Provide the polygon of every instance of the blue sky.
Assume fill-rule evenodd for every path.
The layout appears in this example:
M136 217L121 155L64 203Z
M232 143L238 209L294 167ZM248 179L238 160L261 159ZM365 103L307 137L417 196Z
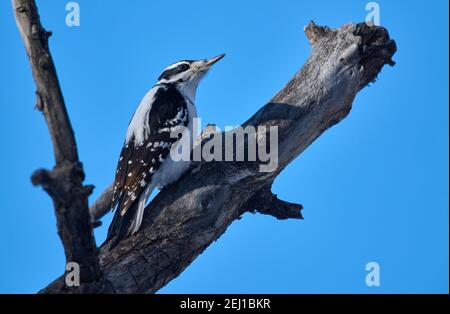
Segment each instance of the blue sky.
M395 68L385 67L377 82L358 94L349 117L325 133L279 176L273 189L282 199L303 203L305 220L278 221L272 217L248 214L235 223L179 276L159 292L164 293L301 293L312 292L335 293L447 293L449 283L448 218L448 148L448 1L379 1L382 25L387 27L398 46ZM44 26L53 32L50 45L87 176L86 182L97 186L91 201L111 182L127 124L137 104L165 66L180 59L209 57L225 52L228 56L217 64L198 89L197 104L202 121L224 126L241 124L276 93L305 61L311 50L301 29L312 19L318 24L336 27L350 21L364 21L366 1L170 1L120 1L80 0L80 27L66 27L66 1L37 1ZM9 1L0 1L0 37L4 43L0 51L0 140L3 146L0 157L1 223L0 293L35 293L63 272L64 255L56 230L52 202L41 189L32 187L29 177L35 168L53 166L52 147L42 115L33 109L35 89L27 59L13 17ZM372 260L380 264L381 287L367 287L365 265ZM103 242L110 216L96 232L97 242Z

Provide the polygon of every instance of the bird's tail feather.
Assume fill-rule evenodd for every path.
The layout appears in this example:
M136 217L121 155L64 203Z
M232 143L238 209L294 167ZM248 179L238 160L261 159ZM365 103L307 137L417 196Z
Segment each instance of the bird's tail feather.
M135 201L126 212L122 216L120 213L120 207L121 200L115 211L113 219L109 227L107 237L105 241L101 246L105 245L108 242L113 239L109 248L110 251L113 248L123 239L129 235L136 233L139 229L142 222L146 202L148 198L153 190L155 186L152 184L147 187L143 192L136 203Z
M143 192L138 201L137 204L136 212L133 218L133 220L130 229L131 234L135 234L139 229L142 222L146 202L151 193L154 188L154 186L153 185L149 185Z
M119 242L130 234L130 230L133 219L134 220L138 204L136 202L126 211L124 215L121 215L119 210L116 209L113 219L109 227L107 237L105 241L102 245L104 245L112 239L113 239L109 247L109 251L116 246Z

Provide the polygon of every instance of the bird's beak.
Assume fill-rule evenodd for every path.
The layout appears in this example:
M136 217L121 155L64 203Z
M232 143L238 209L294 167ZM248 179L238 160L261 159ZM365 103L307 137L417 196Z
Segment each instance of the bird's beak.
M205 60L206 61L206 65L209 67L216 63L217 62L225 56L225 54L221 54L217 56L209 59Z
M208 59L204 59L196 61L192 64L191 63L191 68L192 68L204 73L208 71L211 67L212 65L216 63L226 55L224 54L222 54L215 57Z

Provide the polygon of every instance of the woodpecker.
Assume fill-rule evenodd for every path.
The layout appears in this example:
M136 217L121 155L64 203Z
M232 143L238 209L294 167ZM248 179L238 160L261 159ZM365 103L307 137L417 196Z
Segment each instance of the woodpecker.
M113 238L110 249L117 245L123 238L138 231L141 225L146 202L155 187L164 187L178 180L190 168L190 162L185 160L175 161L171 159L170 154L171 150L178 150L184 141L191 140L193 128L193 120L197 115L195 104L196 87L214 63L223 58L224 54L208 59L179 61L167 67L158 78L157 84L152 87L143 98L135 112L128 126L124 145L121 151L115 175L111 208L115 213L109 228L106 243ZM171 132L179 133L179 137L171 137Z

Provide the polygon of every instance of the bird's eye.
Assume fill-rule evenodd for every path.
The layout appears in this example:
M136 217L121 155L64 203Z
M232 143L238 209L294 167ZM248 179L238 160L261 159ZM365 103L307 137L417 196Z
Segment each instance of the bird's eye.
M184 64L184 63L180 65L179 68L181 71L187 71L185 70L189 69L189 65L188 64Z

